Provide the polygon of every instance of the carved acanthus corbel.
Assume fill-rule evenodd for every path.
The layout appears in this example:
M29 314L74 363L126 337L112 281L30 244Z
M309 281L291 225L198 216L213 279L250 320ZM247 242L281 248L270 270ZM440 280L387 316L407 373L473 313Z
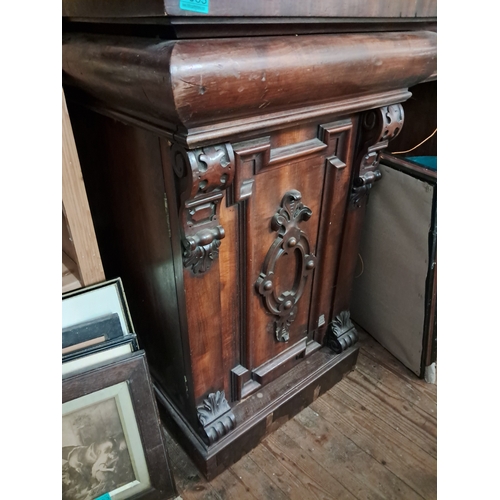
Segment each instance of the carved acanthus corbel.
M395 104L367 111L361 116L360 147L357 163L359 166L358 174L353 183L353 187L351 195L351 206L355 207L359 207L363 198L367 195L374 182L381 178L381 174L378 168L381 150L387 147L389 142L399 134L403 126L404 120L404 112L401 104Z
M195 274L205 273L218 256L220 240L224 238L224 230L218 221L218 207L224 195L224 191L233 182L235 167L234 155L230 143L191 150L187 150L177 144L173 145L171 151L173 168L176 176L179 208L179 216L183 233L183 264Z
M356 329L350 318L350 312L346 310L339 313L332 322L331 322L327 331L326 344L329 348L337 354L339 354L356 343L358 340L358 334Z
M201 424L210 444L212 444L236 427L236 422L235 417L225 397L224 391L218 391L210 394L203 402L203 404L197 407L198 419Z

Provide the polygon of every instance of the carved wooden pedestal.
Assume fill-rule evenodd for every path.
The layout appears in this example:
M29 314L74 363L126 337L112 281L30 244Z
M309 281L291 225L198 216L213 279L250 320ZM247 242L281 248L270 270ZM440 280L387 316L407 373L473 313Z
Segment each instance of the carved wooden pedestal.
M435 33L417 32L169 41L91 34L67 34L63 48L63 65L76 137L106 274L122 276L141 345L146 350L164 420L209 479L254 447L266 435L340 380L355 364L357 335L349 317L349 302L362 220L370 187L379 179L379 152L400 132L404 118L401 103L409 97L408 87L435 74Z

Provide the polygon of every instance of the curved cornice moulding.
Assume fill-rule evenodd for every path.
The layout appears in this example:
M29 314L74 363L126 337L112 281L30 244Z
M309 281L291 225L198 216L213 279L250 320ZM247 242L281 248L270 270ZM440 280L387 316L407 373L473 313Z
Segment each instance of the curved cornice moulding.
M374 96L379 104L386 93L386 104L406 100L409 96L407 89L416 84L435 77L437 64L436 33L427 31L385 33L318 35L163 41L132 37L79 34L66 34L63 43L63 61L64 83L77 87L101 103L103 109L120 114L132 120L144 121L167 132L181 136L198 135L200 140L220 139L230 133L241 133L273 120L277 124L329 112L338 113L371 109Z

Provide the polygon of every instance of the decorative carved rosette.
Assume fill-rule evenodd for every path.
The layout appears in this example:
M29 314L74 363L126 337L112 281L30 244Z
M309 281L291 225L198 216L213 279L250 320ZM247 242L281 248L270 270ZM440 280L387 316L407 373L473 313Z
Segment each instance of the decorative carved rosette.
M272 219L271 226L273 230L277 231L278 235L268 252L260 275L255 285L258 292L263 298L268 312L276 316L275 327L275 334L277 341L285 342L289 340L289 329L296 316L297 309L296 305L303 293L307 278L316 266L316 257L311 253L308 239L306 235L298 226L299 222L309 220L312 214L311 210L300 202L302 198L300 191L292 190L284 195L281 203L281 207ZM275 281L275 268L279 258L292 252L300 252L299 268L295 270L295 276L293 288L282 293L278 296L276 292Z
M203 401L203 404L197 407L198 419L204 430L210 444L216 442L230 431L235 428L236 424L235 417L225 397L224 391L218 391L215 393L210 393L207 398Z
M404 112L401 104L395 104L367 111L362 115L361 120L360 142L361 146L360 152L358 157L359 171L358 176L354 179L351 197L351 206L356 207L361 206L361 202L365 197L375 182L381 178L381 174L378 168L381 150L387 147L389 141L396 137L400 132L403 126L404 120Z
M350 318L350 311L342 311L335 318L329 326L326 338L326 345L337 354L339 354L356 343L358 340L358 334Z
M183 240L183 264L195 274L200 274L209 270L214 260L218 257L220 241L225 236L223 227L218 224L218 208L224 194L224 190L232 183L234 176L234 154L230 144L217 145L189 151L174 143L171 150L172 162L178 185L180 218L184 235Z

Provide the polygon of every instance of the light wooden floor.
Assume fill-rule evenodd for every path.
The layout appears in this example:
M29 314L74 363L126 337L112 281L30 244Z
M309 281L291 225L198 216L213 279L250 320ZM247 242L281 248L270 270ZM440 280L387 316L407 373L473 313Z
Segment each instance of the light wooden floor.
M437 387L420 380L368 335L360 331L360 353L356 369L343 380L263 441L260 445L211 482L207 482L179 446L167 435L167 445L179 494L183 500L202 499L310 500L314 499L407 500L433 499L437 498L436 427L436 415Z

